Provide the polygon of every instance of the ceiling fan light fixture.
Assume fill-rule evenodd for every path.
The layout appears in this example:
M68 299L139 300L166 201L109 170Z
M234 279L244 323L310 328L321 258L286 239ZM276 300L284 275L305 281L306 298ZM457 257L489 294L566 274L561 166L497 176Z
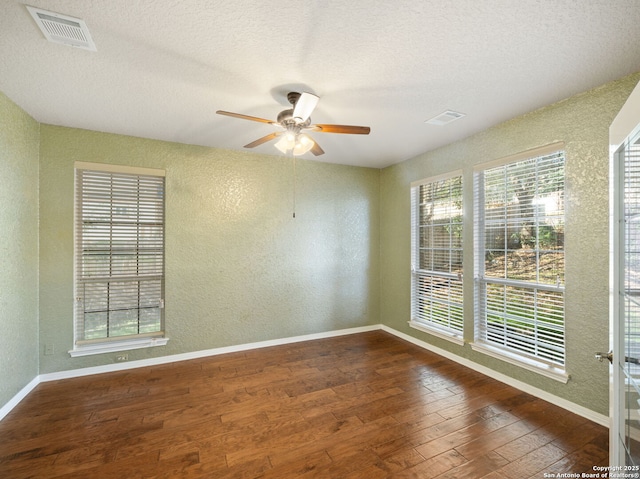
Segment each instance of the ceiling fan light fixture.
M295 132L291 131L287 131L274 146L283 153L285 154L295 146L296 146L296 136Z
M274 146L283 153L286 154L291 150L294 156L299 156L304 154L311 150L315 143L308 135L302 134L297 134L289 132L282 136L282 137Z
M295 138L292 140L289 136L289 134L284 134L286 135L282 135L281 139L277 142L276 142L274 146L283 153L285 154L290 150L294 148L295 144Z
M308 135L303 134L299 134L296 139L294 148L293 149L293 154L296 156L302 155L306 153L312 149L315 143Z

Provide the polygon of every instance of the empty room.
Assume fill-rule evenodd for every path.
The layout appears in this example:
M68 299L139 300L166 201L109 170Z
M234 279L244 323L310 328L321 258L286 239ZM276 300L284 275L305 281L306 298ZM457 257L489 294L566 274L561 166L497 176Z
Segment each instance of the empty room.
M636 0L506 0L306 2L118 0L2 0L0 27L0 478L455 478L640 477L640 311L639 292L640 130L640 5Z

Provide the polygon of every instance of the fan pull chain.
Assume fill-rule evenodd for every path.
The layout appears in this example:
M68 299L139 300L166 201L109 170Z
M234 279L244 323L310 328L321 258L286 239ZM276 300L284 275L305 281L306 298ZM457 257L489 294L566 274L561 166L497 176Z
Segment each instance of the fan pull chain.
M297 189L296 191L297 184L296 163L296 159L295 154L294 156L292 152L293 174L293 217L295 220L296 216L296 197Z

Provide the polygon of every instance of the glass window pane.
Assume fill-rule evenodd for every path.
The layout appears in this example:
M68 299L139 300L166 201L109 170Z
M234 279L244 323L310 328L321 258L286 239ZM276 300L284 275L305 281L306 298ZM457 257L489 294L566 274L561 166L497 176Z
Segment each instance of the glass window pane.
M412 319L429 327L436 327L441 330L460 333L463 328L462 283L462 178L458 176L449 179L434 181L412 188L412 215L414 219L412 239L412 258L414 266L418 270L413 272L412 293Z
M479 273L476 283L479 320L478 335L479 339L555 363L564 365L564 308L563 301L564 267L564 152L558 152L488 169L476 174L476 197L485 199L476 205L476 238L481 234L476 251L476 263Z
M77 169L76 228L78 232L76 243L76 340L117 337L127 335L162 331L162 308L164 261L164 177L145 175Z

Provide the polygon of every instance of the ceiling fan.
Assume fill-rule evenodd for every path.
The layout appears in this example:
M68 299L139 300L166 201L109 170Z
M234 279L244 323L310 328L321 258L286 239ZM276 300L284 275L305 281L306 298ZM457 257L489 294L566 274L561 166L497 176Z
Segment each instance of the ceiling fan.
M283 129L265 136L243 146L247 148L253 148L272 140L281 137L275 145L281 152L286 153L290 150L297 156L310 151L316 156L324 154L323 149L310 137L301 131L306 130L329 133L354 134L370 134L370 127L328 124L311 124L310 116L319 101L319 97L311 93L305 92L301 93L295 92L288 92L287 99L293 108L284 110L278 114L276 121L269 120L257 117L219 110L215 113L222 115L279 126Z

